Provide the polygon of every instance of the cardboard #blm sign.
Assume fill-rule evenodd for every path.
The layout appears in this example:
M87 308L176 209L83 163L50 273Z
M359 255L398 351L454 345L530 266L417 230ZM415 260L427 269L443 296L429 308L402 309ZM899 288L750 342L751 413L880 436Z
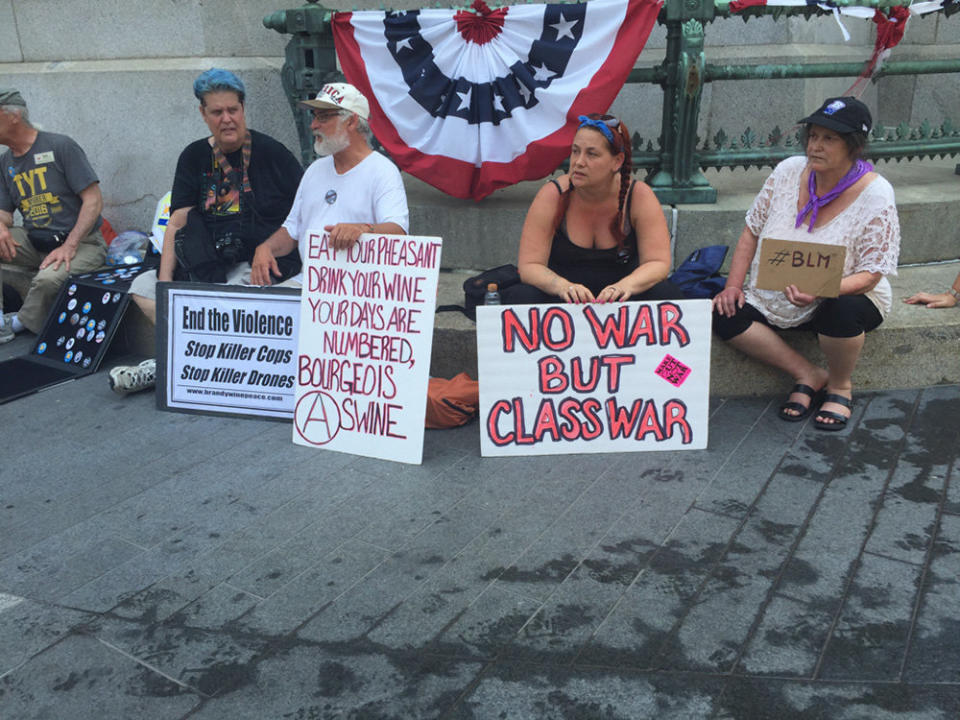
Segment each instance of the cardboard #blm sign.
M761 251L756 285L758 289L782 291L789 285L794 285L803 292L820 297L838 297L845 259L846 248L842 246L798 241L789 241L766 237L761 240Z
M477 327L480 397L481 454L485 456L699 449L707 446L711 328L711 304L709 300L668 301L570 305L478 306Z
M310 231L308 237L303 277L293 439L298 444L408 463L421 463L425 414L441 248L441 238L364 234L349 250L336 250L329 244L326 232Z

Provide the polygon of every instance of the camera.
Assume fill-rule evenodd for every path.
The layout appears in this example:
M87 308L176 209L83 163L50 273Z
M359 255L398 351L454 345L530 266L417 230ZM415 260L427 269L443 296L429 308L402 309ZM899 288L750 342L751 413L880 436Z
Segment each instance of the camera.
M231 232L228 232L216 239L215 248L217 255L225 262L234 264L240 262L244 259L245 247L243 240L235 235Z

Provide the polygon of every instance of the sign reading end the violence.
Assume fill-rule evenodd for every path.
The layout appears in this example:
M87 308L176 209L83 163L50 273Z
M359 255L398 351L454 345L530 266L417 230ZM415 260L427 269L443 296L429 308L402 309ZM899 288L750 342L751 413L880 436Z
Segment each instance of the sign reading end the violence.
M190 283L159 283L158 288L158 325L161 329L158 362L157 400L161 409L189 412L291 418L293 409L295 380L294 368L299 312L299 296L294 288L259 288Z
M477 307L480 401L481 455L486 456L700 449L707 447L711 326L711 304L709 299L601 304Z
M324 231L309 232L302 290L293 437L297 444L416 464L422 461L425 411L441 250L441 238L366 234L347 250L334 249Z
M820 297L838 297L845 259L846 248L842 246L796 241L788 241L764 237L761 241L761 249L756 288L767 290L782 291L789 285L794 285L803 292Z

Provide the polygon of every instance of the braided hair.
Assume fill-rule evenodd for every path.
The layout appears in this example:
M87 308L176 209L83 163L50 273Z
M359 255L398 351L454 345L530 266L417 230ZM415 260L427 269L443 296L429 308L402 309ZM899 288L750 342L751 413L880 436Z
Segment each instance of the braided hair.
M624 211L627 195L631 187L632 165L632 150L629 132L623 121L611 115L594 113L580 117L593 122L583 122L580 127L586 126L596 130L602 134L612 155L624 153L624 160L619 171L620 177L620 183L617 212L611 223L611 230L613 237L617 239L618 245L622 251L626 235L623 230L624 222ZM554 219L554 232L558 228L568 208L573 187L572 182L562 194L557 213ZM612 136L613 141L601 130L595 126L599 123L603 123ZM615 126L611 128L608 122L616 122Z
M621 120L616 127L611 129L619 147L608 142L614 155L620 152L624 153L624 160L620 170L620 184L618 202L618 210L611 229L621 248L625 237L623 229L624 223L624 212L627 195L631 187L632 167L632 150L629 132Z

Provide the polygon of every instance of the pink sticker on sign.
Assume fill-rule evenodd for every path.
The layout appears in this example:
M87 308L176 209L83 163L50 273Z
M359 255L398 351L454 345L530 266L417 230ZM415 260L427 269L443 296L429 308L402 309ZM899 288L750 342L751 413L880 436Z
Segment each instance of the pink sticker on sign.
M687 366L672 356L667 354L661 362L655 371L656 374L675 386L679 387L687 378L692 370Z

